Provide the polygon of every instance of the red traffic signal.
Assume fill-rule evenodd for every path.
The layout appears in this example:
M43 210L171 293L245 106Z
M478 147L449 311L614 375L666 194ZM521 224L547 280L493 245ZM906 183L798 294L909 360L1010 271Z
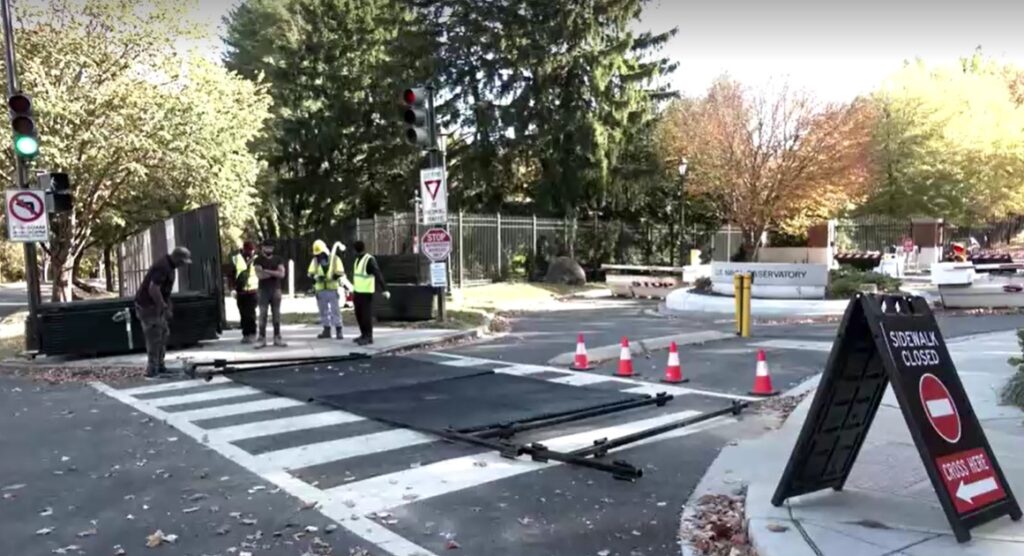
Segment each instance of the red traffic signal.
M404 105L402 112L402 118L406 126L405 133L405 139L407 143L428 149L431 145L431 136L430 127L434 121L428 105L428 93L425 88L414 87L403 90L402 101Z

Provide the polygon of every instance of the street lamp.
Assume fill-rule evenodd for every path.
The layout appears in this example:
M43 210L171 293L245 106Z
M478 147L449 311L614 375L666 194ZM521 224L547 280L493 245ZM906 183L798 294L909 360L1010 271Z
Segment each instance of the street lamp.
M681 266L686 266L686 252L685 235L685 182L688 169L688 162L685 157L681 157L678 166L678 172L681 179L680 202L680 256Z

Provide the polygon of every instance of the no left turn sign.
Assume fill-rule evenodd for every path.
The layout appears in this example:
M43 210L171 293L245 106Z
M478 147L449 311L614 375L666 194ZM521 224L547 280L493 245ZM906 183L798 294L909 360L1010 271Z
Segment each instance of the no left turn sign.
M7 190L6 195L6 210L8 229L8 240L14 242L44 242L49 240L49 231L45 200L45 192L38 190Z
M962 429L959 414L954 401L945 385L934 374L926 373L921 376L919 383L919 392L921 401L928 419L933 428L943 439L952 444L956 444L960 440Z

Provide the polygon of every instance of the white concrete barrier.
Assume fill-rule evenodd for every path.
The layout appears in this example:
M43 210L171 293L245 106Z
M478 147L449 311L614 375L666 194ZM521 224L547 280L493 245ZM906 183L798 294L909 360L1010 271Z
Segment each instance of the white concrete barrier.
M751 314L758 317L773 316L795 316L838 315L845 312L849 300L799 299L761 299L753 298L751 302ZM669 311L718 313L733 315L735 311L735 303L732 297L694 293L688 290L680 289L670 293L666 299L666 307Z

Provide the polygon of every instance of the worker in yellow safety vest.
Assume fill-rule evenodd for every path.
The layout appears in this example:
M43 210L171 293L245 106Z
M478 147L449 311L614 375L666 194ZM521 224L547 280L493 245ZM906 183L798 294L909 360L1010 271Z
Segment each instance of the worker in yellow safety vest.
M353 270L354 274L354 291L353 300L356 317L360 330L360 337L355 340L358 345L373 344L373 298L379 284L384 299L390 299L390 293L386 290L387 286L383 276L373 256L365 252L365 244L361 241L356 241L353 245L356 256Z
M343 286L351 291L352 285L346 277L340 254L345 249L343 244L337 242L334 248L329 251L325 242L321 240L316 240L313 245L313 259L310 263L308 270L309 277L313 279L315 292L320 316L320 322L323 329L318 338L323 339L331 339L331 327L334 327L337 339L343 339L343 325L341 320L339 287Z
M235 294L237 306L239 311L242 334L242 343L248 344L254 342L257 327L256 318L258 295L258 283L259 279L254 268L254 263L256 247L253 241L245 241L241 249L232 259L234 270Z

